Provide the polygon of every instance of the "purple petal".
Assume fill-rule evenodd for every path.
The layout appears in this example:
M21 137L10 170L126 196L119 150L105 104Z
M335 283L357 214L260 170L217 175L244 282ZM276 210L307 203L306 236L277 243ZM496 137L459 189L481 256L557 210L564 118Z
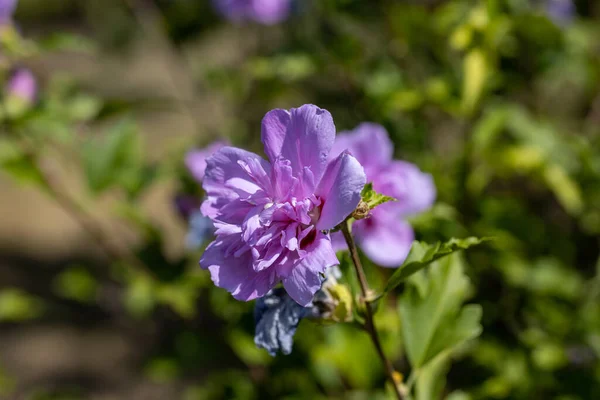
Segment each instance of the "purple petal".
M320 289L322 282L320 274L323 274L328 267L339 264L339 262L331 246L329 238L325 235L319 232L313 244L306 249L307 253L293 268L290 274L282 280L284 286L289 295L302 306L308 305L312 300L315 293Z
M193 150L187 153L185 160L185 164L188 169L193 177L200 183L204 178L206 167L206 160L211 156L217 151L222 148L228 145L228 143L221 141L216 141L203 149Z
M230 20L235 21L252 20L264 24L271 25L285 20L289 15L291 11L291 0L212 0L218 11Z
M223 208L241 196L246 197L251 196L261 189L266 190L270 190L270 188L261 188L257 182L261 183L249 175L247 166L251 165L258 166L266 176L270 176L271 172L270 165L256 154L232 147L223 147L207 160L207 166L203 182L203 187L207 195L207 199L202 205L201 211L208 217L215 218L219 215L219 210Z
M226 256L227 249L233 242L238 240L235 235L228 235L224 237L219 237L207 247L200 261L200 266L204 269L208 269L211 274L211 278L216 286L223 288L230 292L236 300L248 301L265 295L275 284L275 279L274 272L268 270L259 272L255 272L252 267L252 258L249 251L238 257Z
M287 129L288 124L290 123L291 117L290 113L286 110L280 109L275 109L266 114L262 121L261 138L266 153L273 164L281 153L281 152Z
M0 23L5 23L12 18L12 14L13 15L17 5L17 0L0 0Z
M396 268L400 266L408 254L414 237L414 233L412 227L406 222L396 218L382 210L375 209L369 218L355 222L353 226L353 230L360 247L369 258L376 263L384 267Z
M342 233L343 232L334 232L330 234L332 247L335 252L344 251L348 250L348 248L344 237Z
M331 152L330 158L334 158L345 150L347 150L363 165L370 181L372 178L368 175L374 170L389 163L392 159L393 153L393 145L384 127L378 124L372 123L363 123L351 131L341 132L336 138L335 143Z
M361 198L361 191L366 182L366 176L363 168L358 161L354 157L347 153L342 153L334 160L329 165L315 192L316 195L321 198L324 204L321 210L320 218L317 224L317 229L322 230L331 229L343 221L349 215L354 211Z
M304 105L299 108L290 109L290 120L287 126L286 133L281 148L281 156L290 161L295 176L300 178L304 173L304 167L310 168L315 182L319 182L327 166L329 154L335 138L335 126L330 112L312 105ZM305 187L305 195L312 191L315 187Z
M269 25L278 23L286 19L289 15L291 11L291 0L252 0L252 9L253 19L258 22Z
M397 201L384 204L380 207L390 211L394 211L400 215L405 216L421 212L431 207L436 198L436 189L431 175L422 172L416 165L402 161L394 161L379 172L373 179L373 185L375 190L380 193L394 197Z
M27 69L21 68L14 72L9 81L7 89L8 93L21 99L30 104L35 101L37 93L37 83L33 74Z

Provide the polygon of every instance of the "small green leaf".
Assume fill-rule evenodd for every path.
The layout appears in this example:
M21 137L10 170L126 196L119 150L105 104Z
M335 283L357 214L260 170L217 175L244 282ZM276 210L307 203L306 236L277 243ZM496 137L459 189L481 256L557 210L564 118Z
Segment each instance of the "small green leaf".
M111 128L105 138L92 140L85 145L83 153L84 163L89 187L96 195L116 185L123 185L126 189L137 184L137 177L141 168L141 143L135 124L125 121Z
M40 186L45 187L45 181L42 173L34 162L30 158L23 154L19 154L14 157L9 159L3 160L0 167L16 181L20 183L34 184Z
M55 279L53 283L53 288L56 293L63 297L85 303L92 303L97 293L98 285L96 280L84 267L73 267L61 272Z
M462 109L466 115L472 115L476 109L485 91L486 84L489 78L491 67L488 57L482 49L475 48L466 54L463 64L463 76L462 101Z
M44 310L44 306L41 300L33 296L28 293L16 288L11 288L0 291L0 321L7 321L16 322L34 319L40 316Z
M369 207L370 210L380 205L390 201L397 201L393 197L387 196L376 192L373 188L373 183L367 183L362 190L361 195L362 201L366 203Z
M467 249L471 247L479 245L492 239L486 238L467 237L469 238L459 239L454 238L444 243L439 242L433 245L417 241L413 242L410 252L403 264L399 267L389 279L384 291L386 293L394 289L409 277L423 268L437 260L458 251Z

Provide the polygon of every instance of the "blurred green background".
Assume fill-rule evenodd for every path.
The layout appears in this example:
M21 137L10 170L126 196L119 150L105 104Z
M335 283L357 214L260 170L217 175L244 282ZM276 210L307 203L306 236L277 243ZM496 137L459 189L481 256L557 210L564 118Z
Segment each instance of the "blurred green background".
M547 1L505 0L471 1L413 0L298 0L290 19L279 25L234 24L217 15L208 0L21 0L15 19L26 43L16 43L19 63L32 69L40 84L39 101L34 110L11 121L7 129L27 133L42 162L87 211L82 215L48 191L23 160L12 153L10 132L0 135L0 302L0 399L385 399L384 376L367 336L349 326L301 323L292 355L273 358L253 344L252 304L236 302L196 266L201 253L184 250L186 221L178 215L173 202L177 193L201 193L182 165L185 151L223 137L241 147L260 152L260 120L268 110L313 103L332 112L338 130L351 129L364 120L384 124L396 145L396 157L414 162L435 177L439 198L433 209L412 219L419 240L430 241L469 236L494 236L494 242L465 253L465 271L471 281L468 301L483 305L483 335L455 355L442 394L449 399L594 400L600 395L600 1L576 0L574 15L553 15ZM395 296L390 296L376 317L386 348L400 371L406 372ZM80 224L91 217L122 257L115 263ZM390 271L367 265L372 286L380 288ZM139 258L151 272L135 267Z

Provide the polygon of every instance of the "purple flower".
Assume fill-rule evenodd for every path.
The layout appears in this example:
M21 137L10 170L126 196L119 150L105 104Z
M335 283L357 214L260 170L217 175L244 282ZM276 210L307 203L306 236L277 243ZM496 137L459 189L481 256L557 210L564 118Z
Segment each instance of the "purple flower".
M27 104L31 104L35 102L37 91L37 85L36 80L32 73L28 69L20 68L13 73L8 82L7 91L10 96L16 97L22 100Z
M292 4L292 0L213 0L217 10L228 19L234 21L240 21L249 20L268 25L279 23L286 19L290 15Z
M558 25L563 26L567 25L572 22L576 14L576 8L574 2L571 0L547 0L546 5L546 12L549 18L553 21Z
M323 232L342 222L357 207L366 178L363 168L354 157L345 152L330 161L329 157L335 138L335 127L330 113L313 105L306 105L289 111L278 109L268 112L262 122L262 139L269 162L251 152L225 146L209 158L203 185L207 198L201 206L202 213L214 220L217 239L208 246L200 262L201 267L209 270L214 284L231 292L236 299L246 301L261 297L280 282L292 298L301 305L308 305L321 285L321 276L327 267L338 264L329 236Z
M215 152L223 147L228 145L229 143L225 141L216 141L203 149L199 149L188 152L185 158L185 163L188 169L192 175L198 182L202 182L204 178L205 171L206 167L206 160L215 153Z
M436 192L432 177L420 171L415 165L403 161L393 160L393 146L384 127L371 123L363 123L351 132L342 132L337 138L331 154L334 156L346 150L356 157L363 166L367 175L367 181L372 183L375 191L396 198L397 202L389 202L379 206L373 210L368 218L354 222L353 232L359 245L368 257L378 264L385 267L398 267L405 260L414 239L414 233L411 226L406 222L402 218L429 208L435 200ZM333 235L336 249L345 249L346 245L340 232Z
M11 20L17 5L17 0L0 0L0 25L2 25L10 22Z

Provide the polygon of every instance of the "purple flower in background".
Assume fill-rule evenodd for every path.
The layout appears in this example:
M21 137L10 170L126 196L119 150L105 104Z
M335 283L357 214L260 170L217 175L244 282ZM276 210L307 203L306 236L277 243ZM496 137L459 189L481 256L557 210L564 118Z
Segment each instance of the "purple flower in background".
M201 267L209 270L214 283L230 292L236 299L246 301L261 297L280 282L291 297L301 305L308 305L321 285L321 276L327 267L338 264L329 236L321 231L331 229L344 220L358 206L361 191L366 181L364 170L354 157L345 152L330 161L329 156L335 140L335 127L330 113L313 105L305 105L299 108L288 110L277 109L267 113L262 122L262 139L269 162L253 153L231 147L224 147L208 159L203 185L207 198L201 206L203 214L213 219L216 229L216 240L207 247L200 262Z
M576 8L573 0L547 0L545 7L548 17L558 25L563 26L567 25L572 22L576 14Z
M10 22L11 20L17 5L17 0L0 0L0 26Z
M204 178L205 171L206 167L206 160L211 156L218 150L225 146L229 145L229 143L225 141L216 141L211 144L205 148L201 149L193 150L187 153L185 158L185 162L186 166L192 175L198 182L202 182Z
M13 96L22 100L27 104L31 104L35 102L37 91L37 85L35 77L28 69L20 68L13 73L9 80L6 90L9 96Z
M189 230L186 236L186 248L192 250L197 249L209 239L214 234L214 228L211 219L206 217L198 210L191 214L189 221Z
M174 201L174 205L177 212L182 219L188 220L194 212L199 211L201 203L201 200L196 196L184 194L176 194Z
M557 24L563 26L567 25L572 22L576 14L576 8L574 2L571 0L548 0L546 4L546 11L550 19L554 21Z
M368 257L378 264L385 267L398 267L405 260L414 239L413 229L403 218L427 209L433 204L436 194L435 186L431 176L420 171L415 165L403 161L393 160L393 146L384 127L371 123L363 123L350 132L342 132L337 138L331 154L334 156L346 150L356 157L363 166L367 175L367 181L373 183L374 191L396 198L397 202L389 202L375 208L366 219L356 221L353 226L353 232L359 245ZM345 249L346 245L341 233L335 233L333 237L337 249Z
M269 25L281 22L289 16L292 6L292 0L213 0L217 10L228 19L234 21L238 21L251 20L263 24Z

